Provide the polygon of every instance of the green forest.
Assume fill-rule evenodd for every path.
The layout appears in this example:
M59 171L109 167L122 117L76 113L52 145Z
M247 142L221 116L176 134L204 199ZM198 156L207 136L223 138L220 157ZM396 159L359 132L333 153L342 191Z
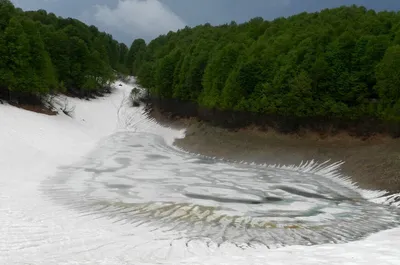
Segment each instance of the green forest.
M120 73L129 74L132 70L132 53L126 45L115 40L111 35L100 31L94 26L89 26L75 19L58 17L52 13L48 13L44 10L32 11L25 12L15 6L8 0L0 0L0 99L12 101L19 103L30 103L39 101L46 95L56 93L67 93L71 95L82 97L100 95L110 87L110 83L115 80Z
M266 21L261 18L255 18L243 24L231 23L218 26L206 24L169 33L152 40L147 46L138 39L135 46L141 47L135 55L133 71L142 86L149 88L152 97L159 99L171 99L195 103L199 106L214 110L239 111L268 116L291 117L302 119L318 117L325 119L360 120L370 119L399 124L400 120L400 13L392 12L377 12L358 6L344 6L339 8L327 9L314 13L302 13L289 17Z
M258 17L240 25L234 22L217 26L207 24L189 27L157 37L147 44L143 39L135 39L129 47L113 39L112 35L100 31L94 26L89 26L76 19L59 17L44 10L24 11L16 7L8 0L0 0L0 99L21 103L33 101L49 94L64 93L81 97L100 95L109 89L112 82L122 75L135 75L142 86L148 89L152 98L192 104L208 110L246 113L260 117L287 117L300 120L310 120L375 121L391 124L400 130L400 13L386 11L378 12L358 6L345 6L313 13L304 13L268 21Z

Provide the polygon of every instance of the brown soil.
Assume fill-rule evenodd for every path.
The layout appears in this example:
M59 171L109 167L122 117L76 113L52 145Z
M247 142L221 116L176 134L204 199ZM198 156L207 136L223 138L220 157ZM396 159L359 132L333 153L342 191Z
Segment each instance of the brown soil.
M235 131L214 127L194 119L171 119L153 110L152 116L162 123L175 127L187 128L186 138L174 141L176 145L191 152L212 156L222 157L230 160L274 164L299 164L303 161L315 160L321 162L328 160L333 162L344 161L345 163L342 167L342 173L348 176L362 188L386 190L390 192L400 192L400 139L393 139L389 137L378 135L365 139L355 138L345 133L338 134L334 136L323 136L309 132L304 132L300 135L283 135L272 130L266 131L261 131L256 128L247 128Z
M43 106L37 105L19 104L15 104L9 103L12 105L19 108L30 111L34 112L48 115L53 116L57 115L59 113Z

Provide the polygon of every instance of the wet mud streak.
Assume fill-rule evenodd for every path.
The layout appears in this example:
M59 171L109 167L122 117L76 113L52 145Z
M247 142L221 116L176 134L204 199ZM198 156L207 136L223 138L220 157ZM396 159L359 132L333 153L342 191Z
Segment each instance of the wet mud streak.
M260 198L260 200L255 200L237 199L225 198L221 198L214 196L210 196L198 194L183 194L186 196L190 198L208 200L212 200L217 202L226 203L232 203L251 204L259 204L271 202L275 202L282 201L283 199L275 197L270 197Z

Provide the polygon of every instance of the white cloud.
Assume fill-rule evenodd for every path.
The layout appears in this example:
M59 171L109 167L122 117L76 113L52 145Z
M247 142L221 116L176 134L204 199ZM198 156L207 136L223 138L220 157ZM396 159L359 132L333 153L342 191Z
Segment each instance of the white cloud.
M146 36L149 38L154 38L161 34L164 34L171 30L175 31L186 26L182 19L170 10L158 0L120 0L115 8L111 8L106 5L96 5L94 17L97 22L108 28L118 30L133 37L140 36Z

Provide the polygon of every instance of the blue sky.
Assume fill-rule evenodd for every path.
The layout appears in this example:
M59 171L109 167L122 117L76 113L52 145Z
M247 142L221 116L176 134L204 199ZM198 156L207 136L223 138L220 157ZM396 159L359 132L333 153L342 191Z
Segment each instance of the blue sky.
M290 15L305 11L317 11L324 8L355 4L378 10L400 10L400 1L396 0L12 0L14 4L25 10L32 10L43 9L61 16L77 18L87 23L95 25L101 29L110 33L117 39L128 44L135 38L143 38L148 41L171 30L176 30L187 25L192 26L205 23L218 24L228 23L233 20L240 22L246 21L253 17L259 16L269 20L277 17Z

